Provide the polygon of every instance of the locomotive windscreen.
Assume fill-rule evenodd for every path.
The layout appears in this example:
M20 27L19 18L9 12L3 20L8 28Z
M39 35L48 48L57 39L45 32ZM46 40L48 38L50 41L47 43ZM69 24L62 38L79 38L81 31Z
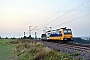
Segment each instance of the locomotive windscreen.
M42 34L41 38L42 37L46 37L46 34Z
M71 29L64 29L64 34L72 34L72 33Z

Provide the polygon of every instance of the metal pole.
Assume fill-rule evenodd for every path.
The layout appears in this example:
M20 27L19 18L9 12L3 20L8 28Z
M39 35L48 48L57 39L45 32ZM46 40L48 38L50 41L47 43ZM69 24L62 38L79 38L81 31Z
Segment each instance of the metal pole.
M35 27L31 29L32 26L29 26L29 37L31 37L31 31L35 29L37 26L35 26Z
M48 27L50 28L50 32L52 32L52 27Z
M35 33L35 40L37 38L36 31Z
M35 32L35 39L37 39L37 32ZM40 29L36 29L34 30L38 30Z
M29 37L31 37L31 27L33 26L29 26Z
M25 31L24 33L24 38L25 36Z

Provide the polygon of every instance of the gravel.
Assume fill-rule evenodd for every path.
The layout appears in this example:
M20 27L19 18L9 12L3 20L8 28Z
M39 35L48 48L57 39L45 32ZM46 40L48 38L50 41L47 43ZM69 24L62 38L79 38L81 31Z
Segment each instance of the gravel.
M45 43L43 42L40 43L44 43L42 44L54 50L57 50L63 53L67 53L71 54L75 52L79 52L80 54L79 55L74 57L75 58L84 58L84 60L90 60L90 53L84 51L80 51L67 48L61 47L58 45Z

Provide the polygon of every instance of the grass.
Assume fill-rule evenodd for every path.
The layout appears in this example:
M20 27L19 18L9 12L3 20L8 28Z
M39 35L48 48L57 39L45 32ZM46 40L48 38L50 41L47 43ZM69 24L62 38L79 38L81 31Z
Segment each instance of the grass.
M63 53L57 52L59 51L54 51L49 48L44 46L43 44L38 42L34 42L30 40L31 41L25 40L18 40L11 42L11 43L15 44L18 58L18 60L84 60L79 58L78 59L72 58L75 56L76 56L80 54L76 52L72 54Z
M41 43L37 42L34 42L30 40L16 40L4 39L0 39L0 60L84 60L80 58L75 59L77 58L74 58L74 57L79 55L79 53L77 52L70 54L65 53L61 53L58 51L51 50L50 48L46 47Z
M71 54L73 55L71 56L77 56L81 54L79 52L75 52Z
M14 45L9 43L9 42L13 40L7 39L0 39L0 60L11 60L11 59L15 60L15 53L14 48L15 46Z

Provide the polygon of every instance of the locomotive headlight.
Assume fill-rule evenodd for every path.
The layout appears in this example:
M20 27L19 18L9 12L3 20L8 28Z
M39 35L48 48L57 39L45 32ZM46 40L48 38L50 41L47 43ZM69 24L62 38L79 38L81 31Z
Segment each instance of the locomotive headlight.
M73 40L73 38L70 39Z
M63 40L68 40L66 38Z

